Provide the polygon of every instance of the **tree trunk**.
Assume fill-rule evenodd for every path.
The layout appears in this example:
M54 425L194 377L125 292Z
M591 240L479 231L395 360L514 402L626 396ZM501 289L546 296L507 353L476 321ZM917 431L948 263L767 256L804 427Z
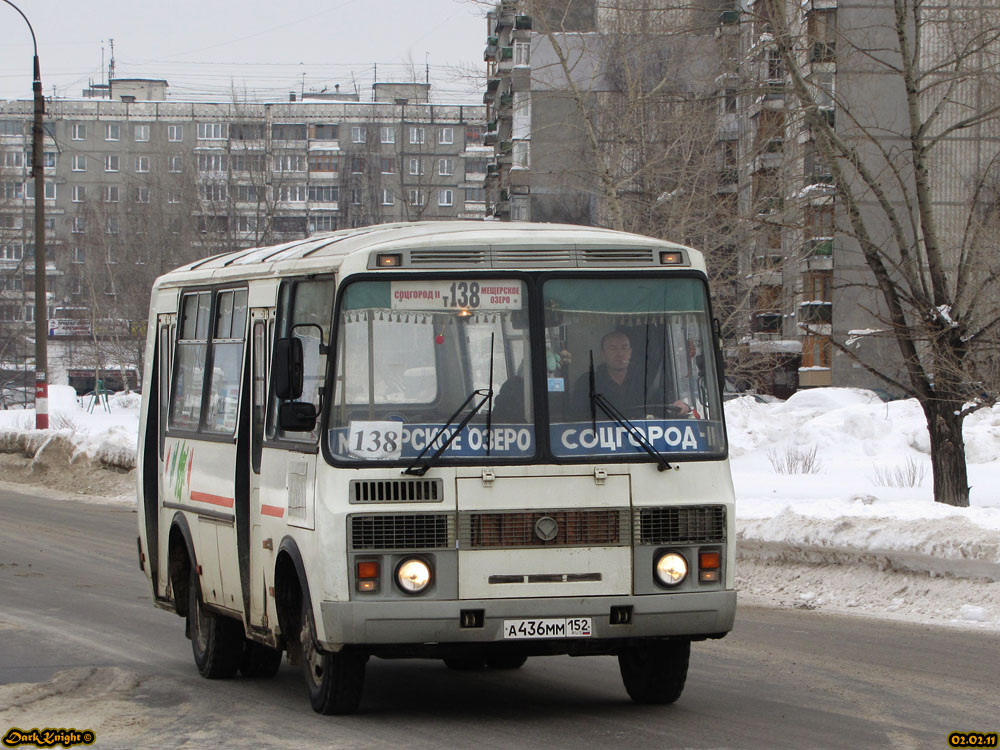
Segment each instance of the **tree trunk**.
M963 405L933 400L922 404L926 417L930 441L933 479L934 501L958 507L969 507L969 491L964 439L962 431L963 417L959 416Z

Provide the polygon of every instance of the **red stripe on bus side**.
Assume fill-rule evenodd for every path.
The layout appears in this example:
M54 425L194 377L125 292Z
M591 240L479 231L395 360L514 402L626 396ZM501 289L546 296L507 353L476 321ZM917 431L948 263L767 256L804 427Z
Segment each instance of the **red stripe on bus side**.
M202 492L192 491L190 495L191 500L202 502L229 508L234 507L234 499Z
M279 518L283 517L285 508L276 506L262 504L261 509L261 514L264 515Z

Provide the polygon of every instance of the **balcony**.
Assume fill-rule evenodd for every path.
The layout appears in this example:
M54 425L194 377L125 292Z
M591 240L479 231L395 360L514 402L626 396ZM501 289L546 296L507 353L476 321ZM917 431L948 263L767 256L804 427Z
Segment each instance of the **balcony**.
M803 246L803 257L807 258L814 257L831 257L833 253L833 237L818 237L806 240Z
M718 21L720 25L729 25L738 24L740 21L740 10L725 10L720 15Z
M820 300L805 301L799 305L798 322L800 326L807 325L811 328L818 326L828 325L832 323L832 303ZM822 329L816 331L822 333Z
M517 15L514 19L514 30L529 31L532 29L532 18L528 15Z
M513 106L513 95L510 93L500 95L499 99L498 108L508 108Z
M782 321L783 315L779 312L759 312L753 314L751 320L751 332L756 333L780 333L782 329Z
M484 51L484 55L483 59L487 62L493 62L497 61L499 47L495 45L488 45Z
M835 62L835 41L826 42L822 41L817 41L813 43L810 59L811 63Z

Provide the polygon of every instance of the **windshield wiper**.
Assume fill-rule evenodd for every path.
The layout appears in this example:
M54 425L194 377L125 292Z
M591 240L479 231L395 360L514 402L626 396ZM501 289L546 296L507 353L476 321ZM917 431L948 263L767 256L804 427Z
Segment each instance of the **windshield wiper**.
M488 402L486 433L487 437L486 452L489 457L492 440L491 435L491 428L494 390L493 385L494 352L495 334L491 334L491 348L489 382L489 388L473 390L461 405L439 430L415 459L402 473L408 475L423 476L444 452L471 420L481 409ZM429 449L455 421L476 396L482 396L481 400L475 405L447 439L422 465L418 465L423 457Z
M415 459L413 463L404 470L402 474L421 476L425 474L456 438L470 421L493 396L492 388L478 389L471 392L461 405L439 430ZM458 417L477 396L482 396L481 400L473 406L469 412L437 450L421 465L421 460L430 448L453 424Z
M626 429L644 451L656 460L658 471L665 471L672 468L663 455L653 446L642 432L613 404L602 394L596 391L595 376L593 362L593 354L591 350L589 372L591 419L595 437L597 432L596 421L596 407L598 406L613 420Z

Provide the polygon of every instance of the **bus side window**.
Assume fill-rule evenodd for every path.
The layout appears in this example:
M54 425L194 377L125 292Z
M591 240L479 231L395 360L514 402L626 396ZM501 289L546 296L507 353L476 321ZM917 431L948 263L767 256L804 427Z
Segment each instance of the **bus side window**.
M252 336L253 355L252 376L253 385L252 402L252 464L254 472L260 472L261 453L266 405L266 381L267 377L266 348L266 325L264 320L256 320L253 325Z
M327 361L326 348L329 344L335 286L335 279L290 281L283 283L279 294L277 327L274 338L296 338L301 342L303 354L303 391L297 401L312 403L319 414ZM272 389L268 410L267 435L269 439L293 440L315 443L318 437L318 426L311 432L295 432L281 430L275 422L279 400Z

